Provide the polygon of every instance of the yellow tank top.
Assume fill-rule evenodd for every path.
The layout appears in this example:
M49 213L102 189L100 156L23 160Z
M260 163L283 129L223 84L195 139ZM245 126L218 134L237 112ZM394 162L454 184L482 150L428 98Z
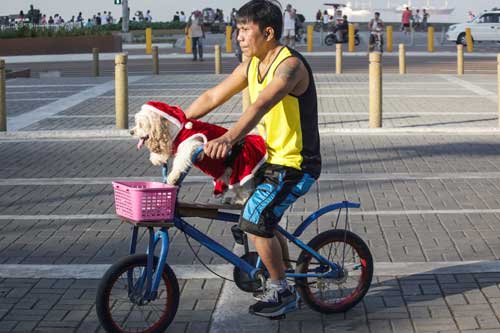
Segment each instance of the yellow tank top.
M317 112L317 99L313 77L309 66L303 57L297 52L287 47L283 47L272 62L267 72L260 76L258 68L260 62L258 58L253 57L248 66L248 86L250 101L254 103L263 89L272 81L277 67L286 59L290 57L299 57L306 67L309 73L310 83L305 93L299 96L288 95L269 110L261 120L257 127L260 135L265 139L268 155L267 163L290 167L307 172L318 178L321 168L321 161L319 145L319 138Z

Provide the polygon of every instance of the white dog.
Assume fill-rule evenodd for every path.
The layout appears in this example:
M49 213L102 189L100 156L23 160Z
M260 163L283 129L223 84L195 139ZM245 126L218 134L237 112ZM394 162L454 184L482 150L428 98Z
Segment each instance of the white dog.
M183 173L193 165L192 158L194 152L205 143L224 134L228 130L216 125L195 120L188 120L182 110L175 106L171 106L165 103L151 101L141 107L141 111L135 115L135 127L131 130L131 134L139 139L138 150L144 145L150 150L150 162L155 165L161 165L167 162L170 158L174 157L171 170L167 179L167 183L176 184ZM236 194L230 203L240 204L244 203L253 189L253 176L255 172L267 159L266 147L263 139L257 135L246 135L244 142L234 147L231 156L225 160L215 160L204 156L193 164L198 168L214 178L214 195L223 195L229 187Z

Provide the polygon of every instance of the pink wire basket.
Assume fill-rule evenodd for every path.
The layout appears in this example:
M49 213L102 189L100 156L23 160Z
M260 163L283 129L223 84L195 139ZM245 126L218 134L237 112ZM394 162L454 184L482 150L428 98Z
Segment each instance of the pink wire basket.
M113 182L115 200L116 214L122 217L130 220L139 222L144 221L149 221L172 220L174 215L177 190L176 186L166 184L158 182L143 182L136 181L132 182Z

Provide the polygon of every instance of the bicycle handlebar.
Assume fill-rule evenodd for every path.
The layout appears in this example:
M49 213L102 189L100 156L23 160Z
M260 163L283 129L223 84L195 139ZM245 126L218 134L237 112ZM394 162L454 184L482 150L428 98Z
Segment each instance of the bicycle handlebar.
M192 166L198 159L201 153L203 153L204 147L203 145L196 149L191 157L192 164L182 173L180 178L178 180L175 185L180 186L184 179L187 175L192 167ZM163 183L167 183L168 170L168 166L165 162L165 164L163 164L162 169Z

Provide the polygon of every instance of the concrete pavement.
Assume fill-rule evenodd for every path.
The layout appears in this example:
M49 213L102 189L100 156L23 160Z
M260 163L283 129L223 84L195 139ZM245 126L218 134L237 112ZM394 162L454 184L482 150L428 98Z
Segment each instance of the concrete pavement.
M497 128L498 120L496 75L467 75L460 78L448 75L384 75L384 130L368 130L368 88L366 75L354 74L343 75L317 74L323 160L323 175L311 191L294 205L282 225L293 230L310 212L325 204L346 199L361 202L361 209L350 211L350 228L366 241L376 261L376 275L371 290L362 303L345 314L321 315L305 308L287 316L286 320L273 322L249 316L246 310L252 299L229 283L203 272L182 235L175 231L169 261L182 279L180 310L168 332L227 332L265 330L276 332L415 332L500 331L500 264L496 263L500 256L500 138ZM0 136L0 330L8 331L87 332L100 331L95 312L94 297L102 269L127 254L131 228L115 219L110 181L116 179L155 179L161 172L148 163L146 151L137 152L133 141L122 131L114 130L114 98L111 78L56 78L52 79L16 79L7 81L9 123L15 124L14 131ZM211 75L170 75L153 77L130 77L130 124L134 114L145 101L155 98L186 107L201 91L226 77ZM211 184L208 178L195 171L188 179L180 195L183 200L210 201ZM235 247L229 224L200 219L189 219L193 224L227 247ZM240 96L236 96L205 120L229 126L236 120L241 110ZM224 261L194 243L199 258L230 277L231 271ZM322 218L304 234L305 241L332 226L333 215Z

